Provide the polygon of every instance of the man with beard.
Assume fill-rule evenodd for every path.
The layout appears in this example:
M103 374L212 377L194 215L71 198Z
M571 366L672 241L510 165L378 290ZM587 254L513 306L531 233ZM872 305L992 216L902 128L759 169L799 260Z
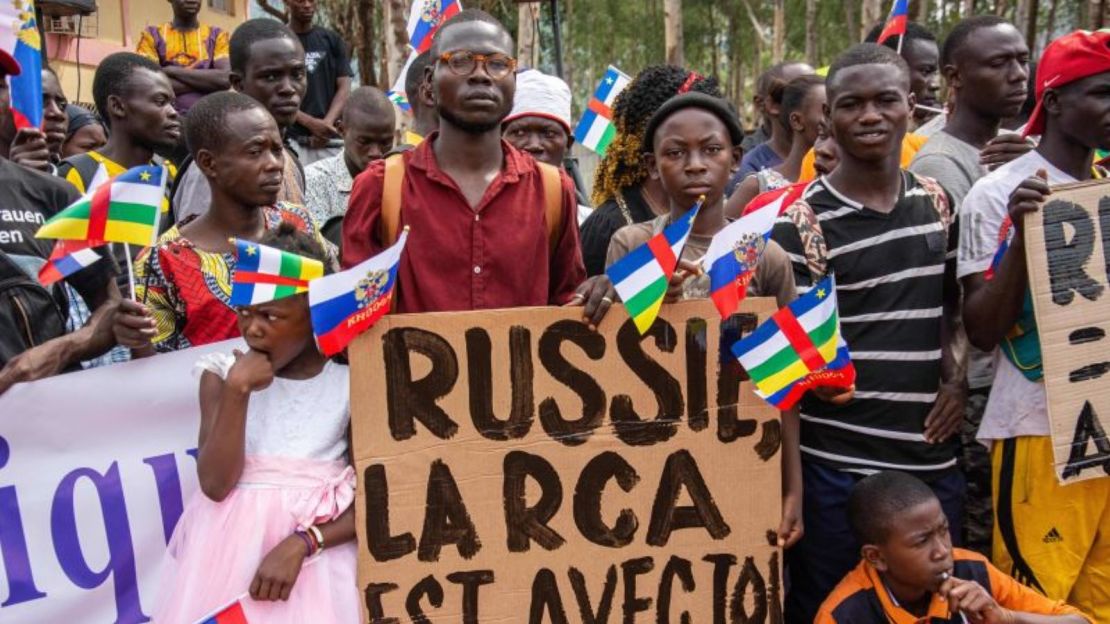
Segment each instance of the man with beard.
M343 228L342 261L347 268L381 251L395 240L401 227L411 225L409 245L421 252L402 256L394 305L398 312L447 311L565 304L585 277L575 223L577 207L570 178L552 166L538 163L501 139L501 124L512 108L515 83L512 37L498 21L483 11L466 10L446 22L439 30L432 48L432 63L425 73L440 114L439 130L414 149L373 164L355 180Z

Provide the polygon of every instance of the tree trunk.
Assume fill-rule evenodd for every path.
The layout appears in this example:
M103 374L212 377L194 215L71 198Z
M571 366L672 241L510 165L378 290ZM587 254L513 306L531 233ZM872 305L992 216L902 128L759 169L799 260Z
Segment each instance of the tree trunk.
M1025 0L1026 7L1025 22L1017 22L1024 25L1027 44L1032 50L1035 46L1037 31L1037 24L1039 4L1037 0Z
M518 4L517 58L520 64L526 67L536 67L538 59L538 49L536 31L536 23L538 16L539 4L534 2Z
M1106 0L1089 0L1088 7L1089 30L1097 30L1102 28L1105 23Z
M974 4L975 4L974 0L962 0L960 11L960 17L965 19L974 15L975 8Z
M708 17L710 37L711 63L712 71L712 75L719 78L721 74L720 69L720 46L718 45L718 36L716 12L714 5L708 6Z
M870 30L883 19L882 9L880 0L863 0L861 10L860 35L859 40L865 39Z
M785 39L785 0L774 0L773 29L772 58L772 63L778 63L782 61L784 57Z
M666 63L681 66L685 66L682 9L682 0L664 0L664 42Z
M857 4L853 1L846 1L841 3L844 12L845 22L849 29L858 23L856 13Z
M1053 37L1056 26L1056 20L1058 4L1058 0L1051 0L1050 8L1045 31L1045 40L1048 41ZM1031 50L1034 50L1034 42L1030 41L1028 44Z
M808 63L814 67L818 66L817 51L817 0L806 0L805 29L805 56Z
M572 93L576 93L574 78L575 59L574 34L574 0L564 0L561 4L564 8L564 18L563 22L567 26L564 30L565 34L563 39L564 43L564 79L571 88Z
M383 41L385 48L382 59L383 63L382 77L385 83L391 86L396 82L403 67L409 55L410 46L408 45L407 18L408 3L404 0L389 0L382 5L384 10L382 28L384 36Z

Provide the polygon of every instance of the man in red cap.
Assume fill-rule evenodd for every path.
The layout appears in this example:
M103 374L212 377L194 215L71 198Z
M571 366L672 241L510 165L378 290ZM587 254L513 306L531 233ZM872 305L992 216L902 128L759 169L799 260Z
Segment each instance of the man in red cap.
M1050 186L1102 177L1107 173L1093 166L1094 150L1110 148L1110 31L1078 31L1055 40L1046 49L1037 68L1036 104L1025 133L1042 135L1038 147L977 181L963 201L957 272L964 287L964 318L969 340L979 349L996 350L996 367L992 390L976 439L991 447L994 487L995 527L993 557L995 565L1051 598L1069 602L1100 622L1110 622L1110 478L1105 476L1060 487L1055 474L1040 347L1029 293L1022 225L1024 215L1037 211L1050 193Z

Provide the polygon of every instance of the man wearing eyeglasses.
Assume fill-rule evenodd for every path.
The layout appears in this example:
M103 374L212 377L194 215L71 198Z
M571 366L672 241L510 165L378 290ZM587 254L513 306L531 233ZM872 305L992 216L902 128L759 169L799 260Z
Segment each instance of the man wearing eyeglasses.
M424 74L434 96L440 121L439 129L413 150L373 164L355 179L343 227L342 262L348 268L379 252L394 241L400 228L410 226L408 249L401 259L393 308L400 312L449 311L567 304L573 297L575 289L585 278L575 221L577 207L570 178L557 169L542 165L501 139L501 124L512 108L516 83L513 39L499 22L484 11L464 10L440 27L430 53L434 60ZM399 192L386 181L397 181L397 167L404 167Z

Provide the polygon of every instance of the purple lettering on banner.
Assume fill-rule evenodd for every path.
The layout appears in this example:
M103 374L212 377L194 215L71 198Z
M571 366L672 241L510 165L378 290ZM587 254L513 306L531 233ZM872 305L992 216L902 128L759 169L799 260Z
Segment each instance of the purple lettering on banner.
M183 511L183 500L181 486L174 453L144 458L143 462L151 466L154 473L165 539L167 546L174 529Z
M42 598L47 595L35 587L27 544L24 532L15 486L0 487L0 551L8 584L8 598L0 604L0 608ZM10 457L10 446L4 438L0 436L0 468L6 466Z
M133 544L119 472L118 462L113 462L107 472L103 475L90 468L81 468L71 471L61 480L54 496L51 513L51 530L56 554L62 569L73 583L84 589L96 589L112 576L117 613L117 624L135 624L151 620L142 612L136 575ZM87 478L95 487L99 498L107 539L109 559L103 570L97 571L90 569L82 551L78 534L73 492L80 478Z

